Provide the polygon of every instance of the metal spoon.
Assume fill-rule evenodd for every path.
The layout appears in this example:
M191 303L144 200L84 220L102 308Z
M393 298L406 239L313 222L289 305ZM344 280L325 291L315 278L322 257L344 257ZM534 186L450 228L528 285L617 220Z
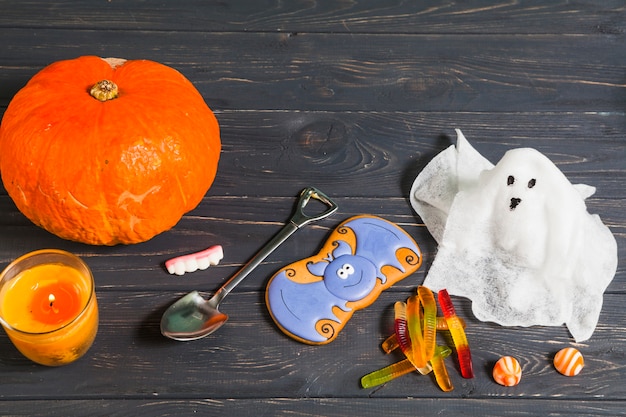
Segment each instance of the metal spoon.
M296 208L290 220L266 245L220 288L215 293L212 298L206 300L196 291L189 293L170 306L164 313L161 320L161 333L168 338L180 341L187 341L199 339L213 333L227 321L228 316L218 311L219 304L242 280L295 231L308 223L325 218L335 212L339 208L332 200L320 191L312 187L303 190L300 194ZM303 210L311 198L321 201L328 206L327 210L315 216L306 215Z

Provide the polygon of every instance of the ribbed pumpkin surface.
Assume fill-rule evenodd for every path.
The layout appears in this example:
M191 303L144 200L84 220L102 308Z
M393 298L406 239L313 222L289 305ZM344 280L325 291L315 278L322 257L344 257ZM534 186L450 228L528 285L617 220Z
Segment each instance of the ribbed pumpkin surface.
M180 72L159 63L143 60L104 60L98 57L88 56L54 63L37 73L11 101L0 124L0 170L4 186L20 211L34 223L63 238L91 244L108 245L142 242L174 226L184 214L197 206L215 179L221 147L218 122L194 86ZM90 95L90 89L101 80L108 80L117 85L119 93L115 99L100 101Z

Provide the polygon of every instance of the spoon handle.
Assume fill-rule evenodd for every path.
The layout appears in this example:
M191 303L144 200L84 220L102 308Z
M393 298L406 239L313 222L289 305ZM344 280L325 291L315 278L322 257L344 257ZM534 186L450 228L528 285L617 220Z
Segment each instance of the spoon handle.
M301 227L311 222L325 218L337 211L338 207L332 200L320 191L313 187L308 187L301 192L296 208L289 222L252 258L219 289L209 301L212 305L216 308L225 296L229 293L253 270L261 263L280 245L290 236ZM311 198L317 199L329 207L322 213L312 216L305 214L304 209Z

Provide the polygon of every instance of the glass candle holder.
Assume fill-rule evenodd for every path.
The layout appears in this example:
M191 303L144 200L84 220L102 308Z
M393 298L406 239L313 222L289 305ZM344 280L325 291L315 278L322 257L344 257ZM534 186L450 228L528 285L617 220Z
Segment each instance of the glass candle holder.
M96 336L98 325L98 310L93 277L89 268L80 258L68 252L52 249L44 249L25 254L8 265L0 274L0 322L13 344L24 356L37 363L49 366L59 366L73 362L85 354L91 346Z

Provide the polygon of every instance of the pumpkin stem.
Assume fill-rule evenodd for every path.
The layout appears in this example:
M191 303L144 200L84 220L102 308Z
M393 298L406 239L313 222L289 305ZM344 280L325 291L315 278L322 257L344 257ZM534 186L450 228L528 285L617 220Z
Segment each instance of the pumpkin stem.
M90 91L90 95L100 101L103 102L114 99L118 96L118 88L116 84L111 81L107 80L101 80L92 87Z

